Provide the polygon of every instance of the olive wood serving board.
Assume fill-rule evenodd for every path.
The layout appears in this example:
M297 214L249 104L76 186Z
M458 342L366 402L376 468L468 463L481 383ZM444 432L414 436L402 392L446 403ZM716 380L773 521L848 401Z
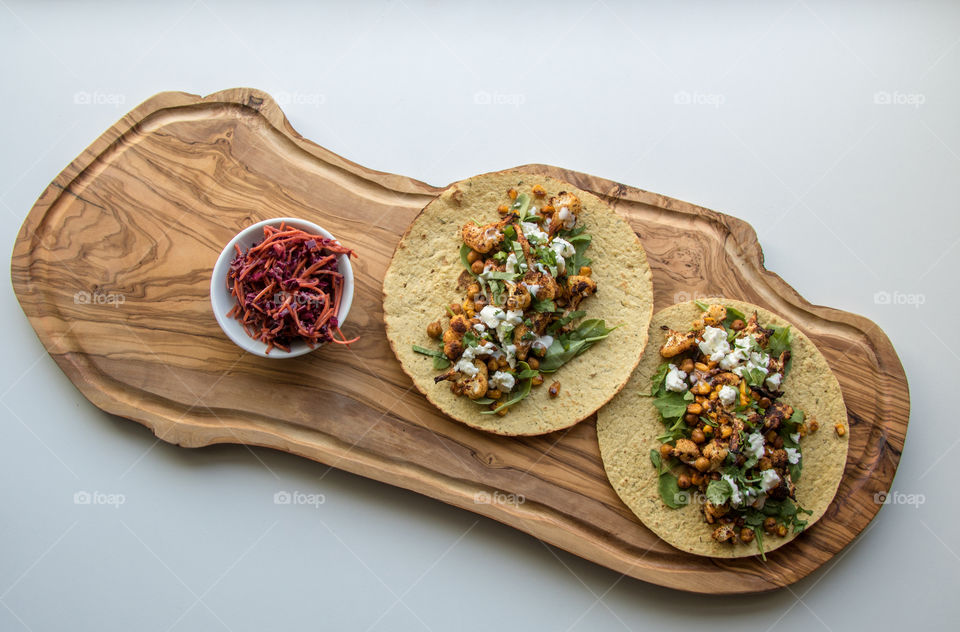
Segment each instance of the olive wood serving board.
M889 489L901 454L909 417L908 387L901 364L887 336L867 318L809 303L775 274L765 270L755 231L741 220L694 205L585 174L544 165L526 165L520 170L557 177L598 195L629 220L646 249L653 272L656 310L693 296L722 295L763 305L795 323L815 341L838 376L848 410L851 434L848 461L837 496L824 517L795 542L769 555L766 564L758 559L713 560L682 553L659 540L636 519L610 487L601 464L593 418L562 432L531 438L509 438L476 431L441 415L412 385L389 348L382 321L381 280L398 240L418 212L441 190L407 177L369 170L300 137L268 94L240 87L204 97L176 92L160 93L138 106L103 134L49 185L27 216L15 244L11 266L13 285L22 307L48 352L85 396L99 408L144 424L162 440L187 447L234 443L276 448L423 494L497 520L589 560L647 582L705 593L751 593L788 585L818 568L852 541L880 510L873 496ZM245 354L222 333L213 316L208 294L211 270L222 247L244 226L277 216L296 216L319 223L355 250L356 293L344 334L362 338L348 349L332 345L297 359L273 360Z

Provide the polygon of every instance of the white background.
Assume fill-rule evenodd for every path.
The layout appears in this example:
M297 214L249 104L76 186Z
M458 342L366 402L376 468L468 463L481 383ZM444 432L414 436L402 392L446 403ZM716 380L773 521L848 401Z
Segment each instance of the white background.
M279 97L292 124L303 135L356 163L442 185L473 174L540 161L591 173L735 214L757 228L768 265L810 301L866 315L885 329L899 353L912 386L912 422L893 490L922 498L922 504L888 505L842 556L789 589L744 599L691 596L625 578L498 524L426 498L272 451L228 445L192 451L160 443L140 425L104 414L87 402L44 353L7 284L0 298L7 336L0 388L0 630L262 630L304 625L337 630L641 629L886 630L954 626L960 569L956 495L958 343L956 327L960 226L957 187L960 170L960 10L955 2L874 3L760 2L729 6L706 2L641 7L605 1L565 4L475 3L471 8L409 1L333 7L179 0L138 7L130 3L25 3L1 0L0 12L3 122L0 126L0 229L8 253L27 210L50 180L125 111L158 91L175 90L204 94L235 86L259 87ZM322 506L276 506L272 497L282 490L324 495ZM120 506L74 504L81 491L123 495ZM890 292L890 304L875 301L876 292Z

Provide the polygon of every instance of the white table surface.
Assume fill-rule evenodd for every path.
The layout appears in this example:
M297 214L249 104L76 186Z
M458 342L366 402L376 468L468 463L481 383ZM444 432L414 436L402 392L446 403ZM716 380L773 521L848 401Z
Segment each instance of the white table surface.
M912 423L894 486L903 502L885 506L863 534L831 563L789 589L743 599L696 597L639 582L540 543L510 528L424 497L273 451L228 445L190 451L160 442L144 426L102 413L82 397L45 353L6 284L0 303L9 338L0 375L0 630L264 630L306 625L335 630L645 629L846 630L944 629L956 625L960 512L949 492L960 441L956 409L960 345L956 333L960 222L957 187L960 170L960 6L948 3L756 2L724 7L708 2L641 7L601 0L573 6L478 3L472 8L409 0L348 7L178 0L139 7L131 3L32 3L1 0L0 46L3 62L0 174L1 230L8 253L24 216L48 182L121 114L158 91L179 90L202 94L247 84L279 96L295 129L328 149L369 167L408 175L438 185L486 171L540 161L595 174L737 215L756 227L769 267L811 301L866 315L888 332L912 385ZM274 505L274 493L294 490L324 498L320 505ZM92 504L74 503L76 493L99 493Z

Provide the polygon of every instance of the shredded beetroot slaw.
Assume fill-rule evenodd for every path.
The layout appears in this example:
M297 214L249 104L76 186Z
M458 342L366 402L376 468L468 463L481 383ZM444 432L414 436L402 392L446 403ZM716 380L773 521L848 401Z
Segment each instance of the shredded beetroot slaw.
M268 353L275 347L288 352L293 341L302 340L312 347L324 342L350 344L359 338L347 340L340 329L337 317L343 293L344 279L337 266L337 255L357 256L352 250L341 245L338 241L287 226L282 222L279 227L264 226L264 240L254 244L245 252L235 245L237 253L227 273L227 286L237 302L226 315L240 321L249 336L266 344Z

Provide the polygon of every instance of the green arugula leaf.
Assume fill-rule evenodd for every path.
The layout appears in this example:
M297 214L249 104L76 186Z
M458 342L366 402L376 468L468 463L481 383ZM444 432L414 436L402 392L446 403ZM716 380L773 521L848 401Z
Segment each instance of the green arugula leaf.
M792 336L789 325L783 327L772 325L770 328L774 330L774 334L768 340L766 352L773 357L779 357L782 352L791 350Z
M519 215L519 221L524 222L530 205L530 199L529 195L525 193L520 193L509 209Z
M582 233L577 236L576 241L570 241L574 247L575 253L570 262L570 273L577 275L581 267L590 265L593 260L585 256L585 252L589 247L593 237L586 233Z
M662 473L662 457L660 451L655 449L650 449L650 458L653 465L657 470L658 474Z
M450 360L446 358L445 354L441 351L433 350L416 345L412 345L413 351L417 353L432 357L433 361L433 368L436 370L440 370L448 368L451 366Z
M658 490L662 500L670 509L677 509L685 505L689 502L689 493L681 493L676 476L669 472L663 472L658 477Z
M491 270L482 273L484 279L491 280L510 281L514 281L521 276L517 273L512 273L504 271L497 271Z
M464 333L462 339L464 343L467 347L476 347L478 344L478 339L476 333L471 329Z
M664 420L673 420L685 414L688 402L684 398L682 394L674 392L665 392L653 398L653 404L658 410Z
M472 276L476 277L471 268L471 264L468 260L468 255L472 249L466 244L462 244L460 248L460 257L462 264Z
M727 480L722 479L711 481L708 485L706 491L707 500L714 505L718 506L727 502L732 495L732 488Z
M445 357L442 351L434 350L423 347L416 345L412 345L412 349L414 352L429 356L438 357Z
M604 339L617 327L607 328L604 321L599 319L589 319L584 321L574 330L557 338L548 349L540 365L540 371L546 373L554 372L567 362L590 348L596 342Z
M729 330L734 320L741 320L746 322L747 318L744 313L733 307L726 306L726 317L722 323Z
M664 362L659 367L657 371L653 376L650 394L651 397L656 397L661 391L665 391L665 379L670 370L669 362Z

